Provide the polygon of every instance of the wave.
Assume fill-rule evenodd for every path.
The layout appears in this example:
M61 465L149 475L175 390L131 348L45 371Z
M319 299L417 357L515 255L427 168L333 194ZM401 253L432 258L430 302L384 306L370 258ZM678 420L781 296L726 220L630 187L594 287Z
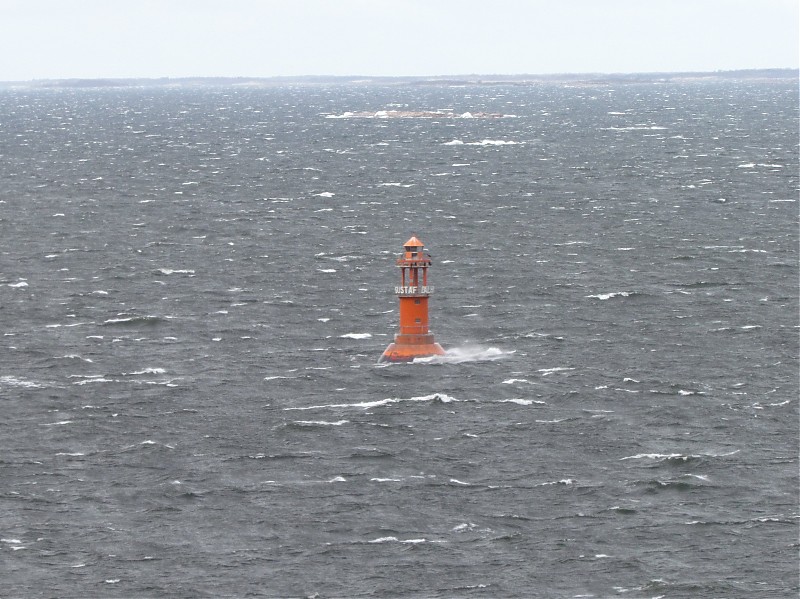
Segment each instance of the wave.
M167 371L163 368L157 367L149 367L138 371L127 373L121 373L124 375L129 376L147 374L163 374Z
M89 358L84 358L77 354L66 354L68 355L59 356L55 357L55 359L78 360L89 363L93 363L93 360Z
M275 460L304 459L315 459L319 456L317 452L307 451L302 451L300 452L294 452L275 454L270 454L260 453L249 455L245 455L233 456L228 458L224 458L223 461L243 459L247 459L260 460L260 459Z
M575 370L575 368L571 367L553 367L555 368L539 369L538 372L542 373L542 376L548 376L555 373L560 372Z
M533 400L518 398L511 398L509 399L496 400L496 403L514 403L519 405L523 405L525 406L535 404L546 404L546 402L539 400Z
M475 142L464 142L460 140L454 139L451 141L445 142L441 145L456 146L466 145L475 146L492 146L515 145L524 145L524 142L519 142L511 140L497 140L485 139Z
M641 489L646 493L650 494L662 491L666 491L689 492L704 485L700 485L684 480L667 480L654 479L650 480L640 480L629 483L635 488Z
M139 449L145 450L150 447L154 450L160 450L162 447L170 450L175 450L175 445L153 441L153 440L148 439L138 443L125 446L119 451L126 453Z
M633 296L638 294L635 292L619 291L621 292L615 292L603 293L585 296L588 298L593 298L601 300L606 300L611 299L617 297L628 297Z
M82 380L77 381L73 381L72 385L79 385L79 386L96 383L102 383L123 382L119 379L111 379L107 378L102 375L69 375L69 378L81 378Z
M477 362L498 360L512 355L515 351L505 351L495 347L469 346L449 348L444 355L434 356L414 359L412 363L447 364L458 364L468 362Z
M780 164L760 163L743 163L738 165L737 164L737 168L755 168L756 166L760 167L771 168L784 168L784 165Z
M415 544L431 542L424 538L415 539L411 539L401 540L394 536L390 536L386 537L382 537L378 538L367 542L372 544L385 543L392 543Z
M9 547L12 551L23 550L28 548L22 544L22 540L13 538L0 538L0 543L4 543L9 545Z
M148 385L162 385L168 387L176 387L175 379L157 380L151 380L128 378L113 378L107 375L95 374L84 375L78 374L70 374L67 378L74 379L80 379L71 383L80 386L91 384L105 383L143 384ZM121 373L115 376L127 377L132 376L138 376L146 374L164 374L166 371L162 368L146 368L142 370L128 373Z
M194 275L196 270L190 269L176 269L164 268L160 268L155 271L159 274L166 275L179 274Z
M687 525L740 525L774 523L796 525L798 517L797 515L776 514L769 516L763 516L747 519L723 520L696 520L684 522Z
M667 130L667 127L660 126L656 125L633 125L635 126L619 127L613 127L601 128L601 130L618 131L625 131L648 130Z
M626 460L643 459L655 460L660 462L663 461L686 462L692 460L696 460L711 457L727 457L735 454L739 452L739 450L735 450L729 453L717 454L708 453L704 454L682 454L678 453L666 454L654 453L638 454L621 458L620 461Z
M496 118L504 118L515 117L513 115L498 113L472 112L456 113L451 110L380 110L376 111L361 111L355 112L349 111L339 114L326 114L324 118L331 119L366 118L373 119L386 119L399 118L403 119L412 118L442 118L451 119Z
M135 315L121 314L114 318L106 319L102 324L103 326L116 325L154 324L161 322L162 318L155 315Z
M320 420L316 421L310 420L312 421L294 421L292 424L299 427L310 427L333 426L340 426L350 422L349 420L341 420L333 422Z
M550 481L538 484L538 486L567 485L571 485L575 484L575 480L567 478L568 479L563 479L555 481Z
M40 389L47 386L42 383L23 379L8 375L0 377L0 386L4 385L14 387L18 387L36 389Z
M368 402L329 404L309 406L284 408L284 410L289 411L323 409L337 408L350 409L356 408L367 409L408 401L417 402L423 402L428 401L436 403L448 403L462 401L441 393L436 393L428 395L406 398L390 398Z

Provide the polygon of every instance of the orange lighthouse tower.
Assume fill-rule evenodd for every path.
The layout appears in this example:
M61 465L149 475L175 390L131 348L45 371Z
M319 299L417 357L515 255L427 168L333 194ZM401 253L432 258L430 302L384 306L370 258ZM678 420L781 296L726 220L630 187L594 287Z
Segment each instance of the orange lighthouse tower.
M415 235L403 245L404 253L396 262L401 272L400 285L395 287L395 292L399 298L400 327L395 339L382 354L379 362L407 362L417 358L445 354L443 348L436 342L428 327L428 299L434 288L428 283L428 270L431 265L430 255L423 250L424 245Z

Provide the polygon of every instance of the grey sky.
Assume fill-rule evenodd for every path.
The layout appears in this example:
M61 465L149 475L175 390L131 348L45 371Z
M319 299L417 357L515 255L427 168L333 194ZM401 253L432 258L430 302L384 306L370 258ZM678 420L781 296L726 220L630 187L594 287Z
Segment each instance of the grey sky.
M747 68L798 67L800 16L799 0L385 0L0 0L0 81L47 78L325 75L413 75L689 71L708 71Z

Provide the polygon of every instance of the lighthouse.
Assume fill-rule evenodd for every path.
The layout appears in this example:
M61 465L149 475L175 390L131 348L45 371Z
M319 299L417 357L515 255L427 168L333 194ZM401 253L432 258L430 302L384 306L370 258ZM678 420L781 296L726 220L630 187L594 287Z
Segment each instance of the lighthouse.
M428 272L431 265L430 255L424 251L424 245L415 235L403 245L403 255L395 262L400 271L400 285L394 288L399 300L400 326L394 340L383 353L379 362L408 362L418 358L445 354L443 348L436 342L428 327L428 300L434 289L429 283Z

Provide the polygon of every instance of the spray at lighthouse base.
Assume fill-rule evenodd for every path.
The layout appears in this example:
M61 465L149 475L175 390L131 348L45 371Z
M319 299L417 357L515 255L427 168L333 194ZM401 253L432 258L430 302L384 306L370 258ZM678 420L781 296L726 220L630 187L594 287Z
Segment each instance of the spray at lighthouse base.
M399 300L400 326L394 340L381 355L379 362L410 362L417 358L422 358L445 354L444 350L435 340L428 327L428 300L434 288L428 282L428 270L431 265L430 255L424 251L424 245L415 235L403 245L404 252L396 262L401 274L400 285L394 288Z

